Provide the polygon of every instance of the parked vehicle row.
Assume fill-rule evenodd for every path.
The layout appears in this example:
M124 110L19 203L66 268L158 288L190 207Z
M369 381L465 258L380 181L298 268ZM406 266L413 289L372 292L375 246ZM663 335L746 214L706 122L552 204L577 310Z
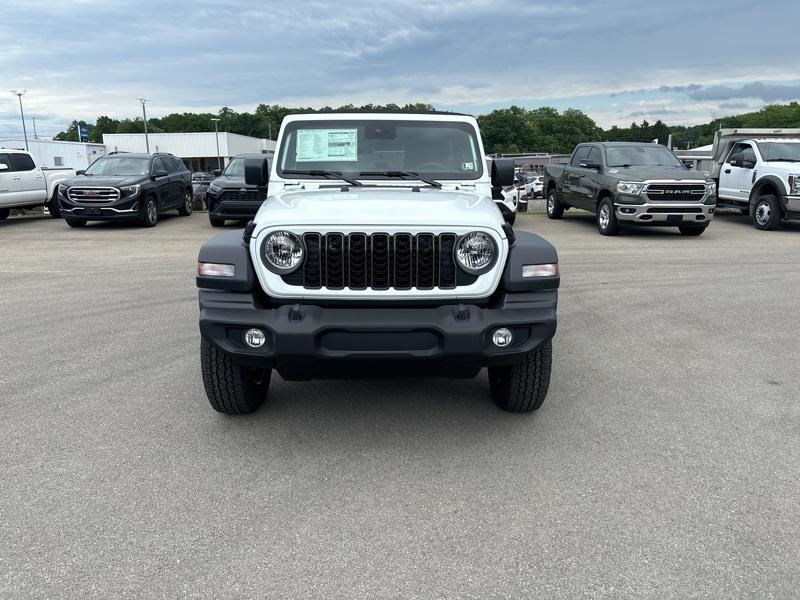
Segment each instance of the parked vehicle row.
M47 206L52 217L58 217L58 185L62 182L75 174L75 170L65 169L44 169L37 165L34 156L29 152L17 150L0 149L0 220L7 219L12 208L19 208L30 209Z

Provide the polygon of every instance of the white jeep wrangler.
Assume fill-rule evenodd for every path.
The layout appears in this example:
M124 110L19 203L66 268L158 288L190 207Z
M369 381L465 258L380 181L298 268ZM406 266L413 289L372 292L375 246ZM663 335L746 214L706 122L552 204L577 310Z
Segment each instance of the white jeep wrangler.
M255 411L266 398L272 368L285 379L422 376L474 377L487 366L493 399L505 410L523 412L538 409L547 394L551 367L551 339L555 333L559 268L555 247L536 235L512 230L508 209L491 195L513 180L513 162L497 160L487 163L474 117L450 114L353 114L329 113L295 115L284 118L271 170L266 159L247 159L245 181L268 191L268 197L249 226L217 236L201 247L198 264L202 375L211 407L228 415Z

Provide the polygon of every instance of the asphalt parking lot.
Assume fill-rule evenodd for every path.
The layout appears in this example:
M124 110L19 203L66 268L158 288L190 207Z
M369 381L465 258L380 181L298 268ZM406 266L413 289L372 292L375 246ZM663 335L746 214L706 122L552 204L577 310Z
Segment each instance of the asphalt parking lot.
M2 329L0 387L0 598L274 598L795 597L800 589L800 319L800 226L761 233L740 216L721 215L701 238L683 238L674 230L640 229L613 239L598 236L588 216L568 214L563 222L548 221L543 215L522 215L517 226L540 233L559 248L563 279L551 390L542 410L527 416L503 413L491 402L485 375L474 381L418 380L287 383L274 376L269 401L256 415L229 419L213 412L205 399L199 369L194 266L199 245L214 234L204 215L164 217L155 229L98 224L74 231L61 221L29 217L0 222L0 268Z

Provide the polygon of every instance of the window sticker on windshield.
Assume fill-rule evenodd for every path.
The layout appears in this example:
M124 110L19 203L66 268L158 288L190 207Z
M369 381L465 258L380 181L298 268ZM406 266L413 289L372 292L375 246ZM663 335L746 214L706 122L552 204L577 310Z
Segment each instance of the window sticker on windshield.
M357 161L357 129L297 129L296 162Z

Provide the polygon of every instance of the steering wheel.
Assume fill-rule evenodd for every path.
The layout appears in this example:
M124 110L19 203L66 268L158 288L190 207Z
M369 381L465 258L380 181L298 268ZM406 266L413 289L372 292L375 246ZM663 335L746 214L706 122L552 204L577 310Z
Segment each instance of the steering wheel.
M419 165L411 170L419 172L432 171L437 171L446 172L450 169L444 165L440 163L432 162L428 162Z

